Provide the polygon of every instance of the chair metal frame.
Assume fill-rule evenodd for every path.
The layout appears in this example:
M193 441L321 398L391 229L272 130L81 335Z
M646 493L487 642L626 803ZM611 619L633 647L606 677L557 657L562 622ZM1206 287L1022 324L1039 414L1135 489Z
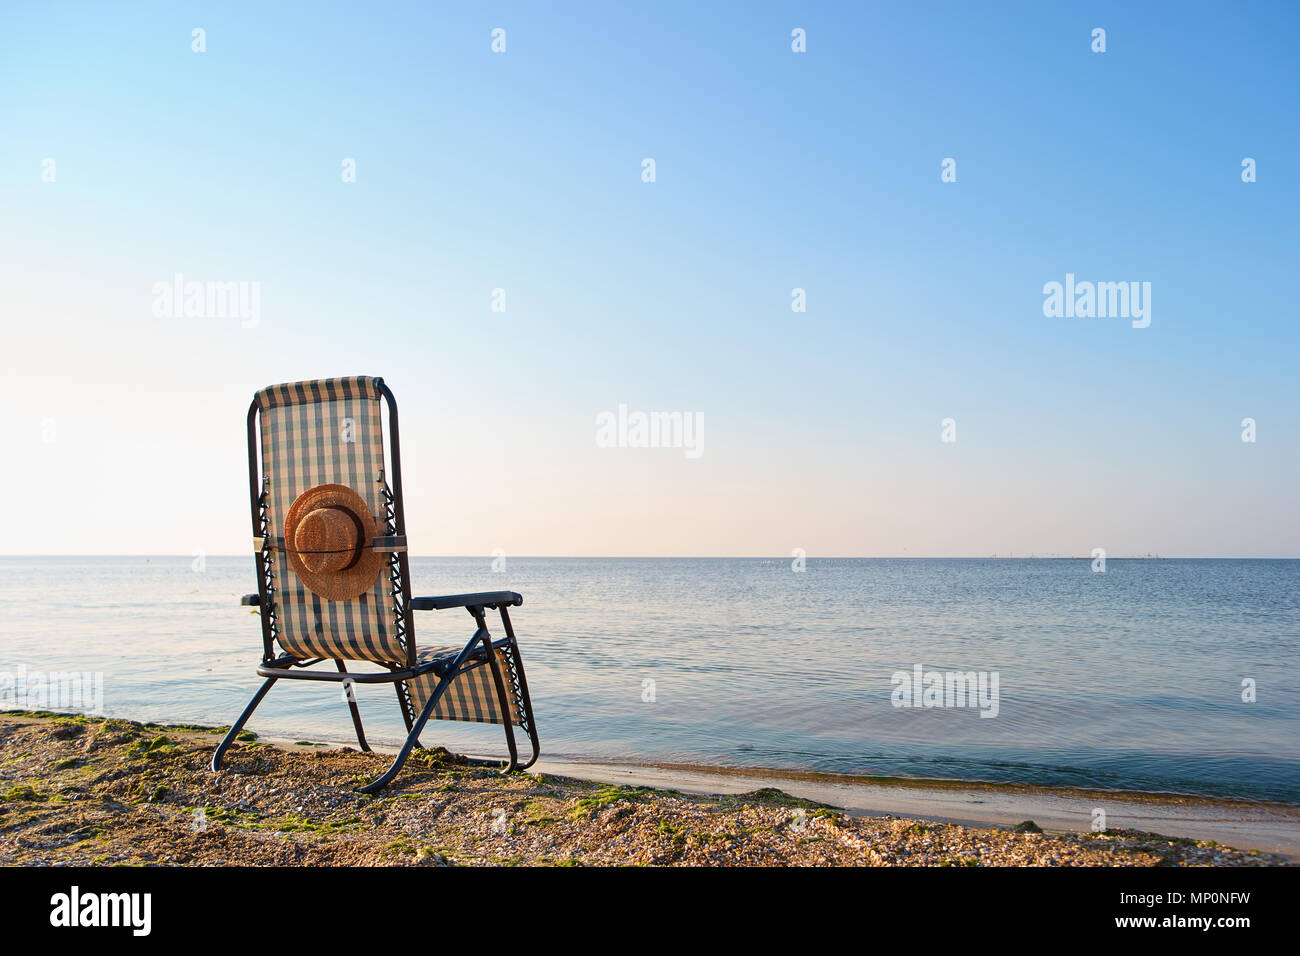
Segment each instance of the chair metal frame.
M415 747L420 746L419 736L450 683L469 665L490 667L502 715L509 756L502 773L526 769L537 760L540 750L531 701L513 626L506 608L523 604L522 596L510 590L435 597L409 597L410 576L406 542L397 405L391 390L378 378L377 384L388 408L388 452L391 463L392 492L387 493L391 534L382 540L383 549L390 551L390 576L403 613L396 634L405 645L406 661L380 665L388 670L350 673L343 659L319 658L306 659L275 652L276 620L272 601L273 561L270 557L274 530L269 528L259 462L260 402L255 396L247 415L250 505L259 593L243 596L241 605L259 607L264 653L256 672L266 679L219 744L211 760L212 771L220 771L224 756L270 688L281 678L343 683L361 751L370 752L352 689L353 684L393 683L408 734L394 761L383 774L360 790L371 794L385 788L398 774ZM413 611L442 609L465 608L476 624L474 634L450 663L445 657L420 663L417 658ZM416 715L405 681L433 672L440 680L420 712ZM514 698L520 728L527 732L531 749L529 760L520 764L510 706L510 695ZM499 611L505 637L493 640L486 623L487 610ZM327 660L334 660L336 671L308 669ZM504 677L498 661L498 650L509 671ZM492 761L470 758L473 763L496 764Z

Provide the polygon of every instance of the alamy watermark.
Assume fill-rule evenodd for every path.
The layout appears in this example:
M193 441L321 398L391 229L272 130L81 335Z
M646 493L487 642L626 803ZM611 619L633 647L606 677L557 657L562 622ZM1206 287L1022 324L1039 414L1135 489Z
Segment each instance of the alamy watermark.
M999 711L999 672L976 671L952 672L926 671L923 664L914 664L912 671L896 671L891 678L894 688L891 694L891 703L896 708L953 708L978 707L981 718L995 718Z
M1131 318L1132 328L1147 328L1151 321L1151 282L1106 282L1076 281L1075 274L1067 272L1064 283L1051 280L1043 285L1043 315L1047 317L1088 318Z
M92 928L113 927L129 928L136 937L149 936L151 931L152 895L147 892L116 893L106 892L83 892L74 883L66 893L55 893L50 898L50 926L58 928L88 927Z
M186 318L239 319L242 328L256 328L260 322L260 281L186 281L182 274L176 272L170 282L161 280L152 286L152 314L158 318Z
M617 412L603 411L596 416L596 445L602 448L682 448L687 459L699 459L703 453L703 414L699 412L630 411L626 404L619 404Z
M0 709L51 710L79 712L94 716L103 715L103 672L79 671L28 671L26 665L20 664L14 671L0 670Z

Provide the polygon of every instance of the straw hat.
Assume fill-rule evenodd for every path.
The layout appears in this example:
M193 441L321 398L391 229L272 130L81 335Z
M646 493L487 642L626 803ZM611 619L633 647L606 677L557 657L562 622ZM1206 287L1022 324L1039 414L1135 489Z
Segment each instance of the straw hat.
M369 590L377 579L384 563L385 554L371 550L371 542L377 534L375 522L364 499L350 487L337 484L322 484L304 491L292 503L285 518L284 541L289 564L309 590L330 601L348 601Z

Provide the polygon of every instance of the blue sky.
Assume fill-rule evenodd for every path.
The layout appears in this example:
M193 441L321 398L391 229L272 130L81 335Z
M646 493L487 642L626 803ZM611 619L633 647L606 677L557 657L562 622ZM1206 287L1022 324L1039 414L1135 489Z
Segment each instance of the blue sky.
M1300 539L1296 313L1297 191L1290 165L1298 150L1294 5L1088 4L785 5L409 4L18 4L7 6L0 41L0 276L6 289L1 393L22 467L6 469L0 491L27 500L36 486L50 502L11 523L0 552L244 552L242 416L254 389L273 382L358 373L384 375L402 403L411 535L419 553L640 554L978 555L1015 553L1294 556ZM620 405L703 415L706 453L595 447L595 416ZM1152 283L1151 325L1043 316L1043 283L1078 278ZM177 273L194 280L259 282L260 321L153 316L151 287ZM145 461L155 521L119 504L139 497ZM1240 441L1242 418L1257 420L1258 442ZM1257 160L1258 182L1241 182L1242 158ZM957 442L939 442L944 417L957 420ZM793 28L807 30L807 53L790 51ZM807 312L790 311L794 287L807 290ZM939 181L944 158L956 159L957 182ZM1093 28L1106 29L1106 53L1090 51ZM193 28L206 30L206 53L191 52ZM343 159L356 159L356 183L341 182ZM506 53L490 50L495 27L506 29ZM490 310L494 288L506 289L506 312ZM641 181L643 158L656 160L656 182ZM56 182L41 182L44 159L56 160Z

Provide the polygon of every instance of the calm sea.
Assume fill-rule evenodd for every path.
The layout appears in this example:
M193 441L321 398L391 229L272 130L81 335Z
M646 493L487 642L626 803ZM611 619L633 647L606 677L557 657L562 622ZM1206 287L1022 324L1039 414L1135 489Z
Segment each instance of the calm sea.
M492 572L489 559L416 558L412 571L417 595L511 588L526 596L515 617L546 755L1171 791L1300 802L1300 586L1300 560L1109 560L1106 573L1092 573L1089 560L810 559L804 573L793 573L789 559L509 559L505 572ZM229 724L258 685L259 626L235 598L256 585L251 558L208 558L201 571L186 557L75 558L0 558L0 708L16 706L3 677L64 670L102 672L104 713L141 720ZM332 685L280 682L249 725L273 736L347 742L352 734L346 707ZM981 707L896 707L896 671L911 674L917 664L926 672L997 672L997 716L981 717ZM396 744L404 734L390 687L357 688L371 739ZM423 741L481 753L499 744L498 728L435 722ZM472 623L464 612L423 612L416 617L419 643L464 643ZM1246 680L1254 682L1256 701L1242 701Z

